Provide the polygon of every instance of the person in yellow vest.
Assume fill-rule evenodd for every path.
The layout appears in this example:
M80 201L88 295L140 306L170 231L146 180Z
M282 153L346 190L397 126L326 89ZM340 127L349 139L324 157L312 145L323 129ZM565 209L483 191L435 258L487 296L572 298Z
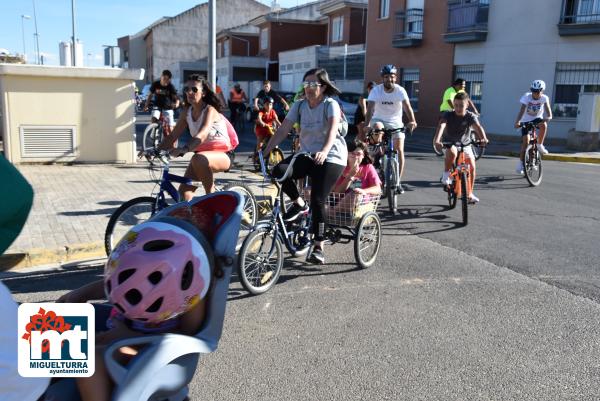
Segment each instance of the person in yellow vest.
M453 110L454 108L453 100L457 93L462 92L466 92L466 80L461 78L457 78L453 83L451 87L447 88L443 95L442 103L440 106L440 115ZM468 109L477 115L479 115L479 111L469 97L468 99Z

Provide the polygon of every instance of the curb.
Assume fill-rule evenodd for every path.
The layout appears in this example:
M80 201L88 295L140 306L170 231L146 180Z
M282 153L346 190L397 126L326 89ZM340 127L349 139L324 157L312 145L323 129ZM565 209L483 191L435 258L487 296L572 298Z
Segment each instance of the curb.
M0 271L16 270L46 265L67 263L106 256L102 240L90 243L84 243L69 245L60 248L50 249L37 248L19 252L5 254L0 256Z
M542 160L548 160L566 162L572 162L594 164L600 164L600 157L596 157L576 156L560 154L552 153L547 154L542 156ZM510 151L503 151L499 152L494 152L489 154L510 157L519 157L520 154L518 152Z

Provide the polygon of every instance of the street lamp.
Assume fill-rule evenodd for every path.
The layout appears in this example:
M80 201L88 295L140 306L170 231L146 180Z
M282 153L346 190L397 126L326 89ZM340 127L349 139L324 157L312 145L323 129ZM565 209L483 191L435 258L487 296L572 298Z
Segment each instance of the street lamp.
M24 21L25 19L29 19L32 18L28 15L21 15L22 29L23 48L23 56L26 61L26 47L25 40L24 25Z

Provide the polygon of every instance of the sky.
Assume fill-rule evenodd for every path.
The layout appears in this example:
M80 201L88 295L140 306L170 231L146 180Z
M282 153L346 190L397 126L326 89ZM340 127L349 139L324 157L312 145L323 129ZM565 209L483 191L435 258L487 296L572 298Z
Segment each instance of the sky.
M201 0L75 0L76 36L83 44L85 66L103 66L103 45L116 45L118 37L134 34L164 16L174 16L205 1ZM44 57L44 63L50 65L59 65L59 42L69 41L72 34L71 0L0 0L0 14L2 18L0 25L0 49L6 49L12 54L23 54L23 41L28 62L35 62L34 17L33 5L35 1L40 52ZM292 7L310 2L297 0L278 0L281 7ZM271 0L264 0L262 3L271 6ZM22 19L21 15L29 15L31 19ZM23 40L23 31L24 27L25 42Z

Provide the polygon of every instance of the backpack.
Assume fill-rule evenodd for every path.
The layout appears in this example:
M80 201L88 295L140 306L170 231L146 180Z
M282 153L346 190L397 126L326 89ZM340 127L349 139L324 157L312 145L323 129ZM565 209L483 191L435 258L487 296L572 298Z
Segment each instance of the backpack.
M221 114L222 117L225 122L225 123L227 130L227 134L228 134L231 145L231 147L230 151L234 150L239 144L239 141L238 136L233 126L230 122L225 116Z
M341 115L340 120L338 123L338 134L343 138L345 138L348 132L348 122L341 106L340 105L340 109ZM298 125L301 121L301 111L302 105L307 99L302 99L299 106L298 111ZM324 109L324 120L327 121L327 105L325 105L323 109ZM331 99L331 101L335 101L335 99L326 98L324 101L325 103L329 99Z

